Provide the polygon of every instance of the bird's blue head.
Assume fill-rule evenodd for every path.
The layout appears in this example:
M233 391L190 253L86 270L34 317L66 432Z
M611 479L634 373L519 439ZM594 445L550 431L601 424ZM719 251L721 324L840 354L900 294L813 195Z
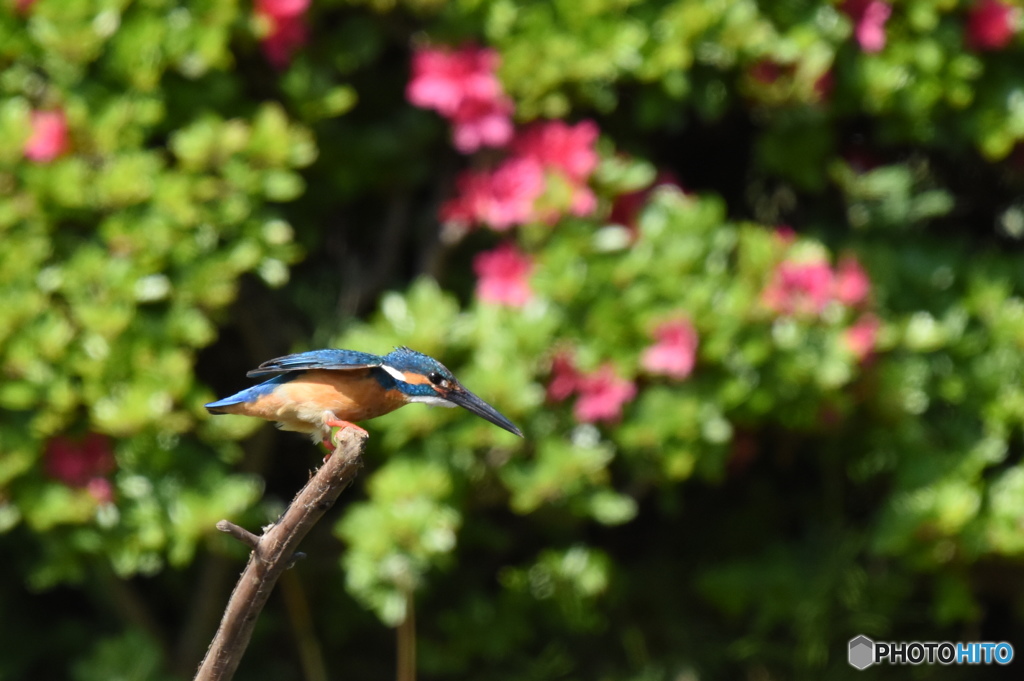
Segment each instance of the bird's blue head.
M410 402L421 402L438 406L454 407L460 406L504 429L522 437L522 432L504 416L491 406L462 386L450 371L442 364L433 358L405 347L400 347L382 358L381 369L389 375L394 381L396 388L406 396Z

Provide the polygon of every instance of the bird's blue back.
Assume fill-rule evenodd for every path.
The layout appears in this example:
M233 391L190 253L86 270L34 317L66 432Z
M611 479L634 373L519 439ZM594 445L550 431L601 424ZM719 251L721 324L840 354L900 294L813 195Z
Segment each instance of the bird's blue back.
M322 349L290 355L263 363L258 368L248 372L246 376L257 377L295 371L318 369L338 370L363 368L379 366L383 363L384 358L374 354L349 350L331 349Z

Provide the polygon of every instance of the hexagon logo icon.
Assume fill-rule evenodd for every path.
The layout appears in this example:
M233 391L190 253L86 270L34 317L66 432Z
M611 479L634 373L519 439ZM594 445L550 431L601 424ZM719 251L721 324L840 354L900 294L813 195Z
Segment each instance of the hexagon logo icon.
M865 636L859 635L849 641L848 660L850 665L859 670L863 670L873 664L874 642Z

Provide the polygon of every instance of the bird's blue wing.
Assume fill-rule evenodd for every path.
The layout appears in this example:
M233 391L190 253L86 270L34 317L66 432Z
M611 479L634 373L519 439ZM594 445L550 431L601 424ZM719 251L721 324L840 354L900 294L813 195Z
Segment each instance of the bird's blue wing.
M324 349L289 355L264 362L255 369L247 372L247 377L259 377L297 371L303 371L315 369L338 370L349 370L362 369L380 366L383 362L383 358L373 354L349 350Z

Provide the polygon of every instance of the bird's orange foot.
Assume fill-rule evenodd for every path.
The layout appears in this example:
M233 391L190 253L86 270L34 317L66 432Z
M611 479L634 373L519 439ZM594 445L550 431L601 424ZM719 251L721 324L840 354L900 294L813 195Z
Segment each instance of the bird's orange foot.
M351 422L338 419L332 419L325 421L325 425L331 428L338 428L342 430L349 428L355 429L358 432L363 434L364 436L368 436L368 432L359 426Z
M329 419L324 422L326 426L331 427L331 433L330 437L324 438L321 443L327 451L327 455L323 458L325 462L329 459L337 444L336 439L337 435L344 430L350 428L355 430L367 438L369 434L367 431L359 426L351 422L338 419Z

